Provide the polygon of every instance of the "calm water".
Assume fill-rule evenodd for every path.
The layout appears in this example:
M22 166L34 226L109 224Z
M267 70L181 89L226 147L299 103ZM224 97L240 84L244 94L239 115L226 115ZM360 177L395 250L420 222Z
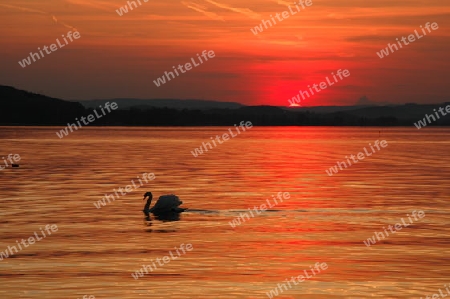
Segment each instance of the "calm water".
M0 169L0 251L16 244L16 240L27 239L47 224L57 224L59 231L0 262L0 298L80 298L84 295L93 295L97 298L268 298L266 293L285 280L298 275L317 262L327 262L328 269L282 293L279 298L418 298L435 293L450 281L450 211L448 205L450 186L449 129L382 128L379 138L379 128L253 128L196 158L190 152L212 137L226 132L228 128L84 128L60 140L54 133L61 128L4 128L0 129L0 158L11 153L21 155L20 168ZM151 190L155 196L176 193L191 211L182 214L180 221L144 220L142 194ZM356 154L378 139L386 139L389 146L331 177L324 171L351 154ZM427 216L368 248L362 242L413 211L422 209ZM289 192L292 198L232 229L228 222L247 210L261 204L277 192ZM93 204L117 188L124 187L144 172L155 174L156 179L99 209ZM130 274L183 244L192 244L193 250L137 280Z

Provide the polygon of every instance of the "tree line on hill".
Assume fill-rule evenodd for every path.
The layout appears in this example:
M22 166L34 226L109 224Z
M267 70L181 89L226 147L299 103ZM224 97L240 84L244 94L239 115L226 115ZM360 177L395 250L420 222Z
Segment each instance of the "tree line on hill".
M404 117L408 111L415 109L415 115L422 115L433 110L430 105L424 105L423 110L420 105L411 106L405 105L396 108L388 107L376 107L325 113L316 112L305 109L288 109L270 106L244 106L233 109L224 108L210 109L180 109L142 106L116 110L93 122L89 126L232 126L242 121L251 121L254 126L411 126L420 119L415 116ZM35 94L5 86L0 86L0 125L50 125L65 126L69 123L75 123L75 119L95 113L93 108L86 108L78 102L70 102ZM450 125L450 119L443 118L429 125Z

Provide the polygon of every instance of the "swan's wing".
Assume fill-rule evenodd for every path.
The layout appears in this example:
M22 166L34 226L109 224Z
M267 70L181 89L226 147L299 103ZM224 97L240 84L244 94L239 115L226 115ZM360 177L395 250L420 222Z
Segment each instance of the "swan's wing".
M157 202L153 208L155 210L167 210L169 211L175 208L179 208L177 207L182 204L182 203L176 195L163 195L162 197L161 195Z

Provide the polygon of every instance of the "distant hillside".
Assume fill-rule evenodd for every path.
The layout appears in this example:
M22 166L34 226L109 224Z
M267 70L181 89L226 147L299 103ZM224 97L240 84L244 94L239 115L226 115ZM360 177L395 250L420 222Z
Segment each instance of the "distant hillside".
M107 102L112 102L113 101L117 103L120 109L139 108L143 109L152 107L155 108L167 108L183 110L184 109L195 109L199 110L216 109L236 109L244 106L238 103L230 102L224 102L201 100L188 100L166 99L150 99L146 100L136 99L112 99L108 100L97 100L79 101L84 107L93 109L100 106Z
M12 87L0 85L0 125L9 125L13 124L20 125L56 125L63 124L73 120L83 114L85 110L81 104L74 102L69 102L16 89Z
M440 107L445 108L449 103L420 105L415 104L380 106L316 107L301 107L297 108L266 106L246 106L236 103L227 103L211 101L187 100L146 100L126 99L96 100L83 102L88 108L77 102L69 102L32 93L5 86L0 86L0 125L65 125L90 114L101 105L113 101L118 103L119 109L114 111L90 124L92 126L232 126L243 121L250 121L256 126L413 126L417 122L424 119L425 114L431 114ZM432 122L430 126L441 125L450 126L450 114Z
M394 106L385 106L369 107L350 110L346 111L348 114L361 117L369 117L371 118L383 116L389 116L397 118L401 120L413 119L417 119L424 118L424 114L434 114L433 109L437 110L441 107L445 108L445 106L450 105L450 103L444 103L440 104L427 104L423 105L413 104L409 104Z
M378 120L386 123L386 125L405 125L412 124L417 121L424 118L426 114L430 115L434 113L434 109L438 110L440 107L445 108L450 103L432 104L419 104L409 103L411 104L395 105L392 104L384 106L333 106L311 107L306 107L286 108L290 111L303 112L309 112L324 115L326 119L334 118L335 120L342 119L357 121L364 125L368 124L375 120ZM450 125L450 114L449 117L442 117L431 125Z
M352 110L366 108L374 107L376 106L371 106L365 105L367 106L326 106L300 107L287 107L283 108L286 109L290 111L303 112L309 111L310 112L325 114L323 113L329 113L342 112Z

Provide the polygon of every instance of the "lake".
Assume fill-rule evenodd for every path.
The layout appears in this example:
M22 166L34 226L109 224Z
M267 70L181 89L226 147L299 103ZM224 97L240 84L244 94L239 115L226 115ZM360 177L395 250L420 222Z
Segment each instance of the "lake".
M84 127L61 139L56 134L62 127L0 127L0 164L10 154L20 154L19 168L7 167L0 171L0 253L37 233L42 239L0 261L0 298L89 298L203 298L268 298L278 292L277 298L418 298L437 293L449 282L450 211L447 205L450 192L449 128L427 128L419 130L412 126L407 128L302 127L254 127L194 157L192 151L211 139L228 132L228 127L149 128L101 127ZM176 222L144 218L142 194L151 190L155 199L164 194L176 194L188 209ZM374 143L385 139L388 146L330 176L325 171ZM155 177L99 208L94 205L104 197L140 178L145 172ZM363 242L402 220L409 224L368 246ZM144 265L156 265L152 271L137 273ZM256 212L263 203L273 204L267 211ZM50 234L45 229L46 225L56 225L58 229ZM326 267L312 273L316 263L326 263ZM303 280L290 279L309 273L311 277ZM229 222L240 218L241 223L232 227ZM281 191L283 200L273 201ZM423 210L422 218L412 217Z

